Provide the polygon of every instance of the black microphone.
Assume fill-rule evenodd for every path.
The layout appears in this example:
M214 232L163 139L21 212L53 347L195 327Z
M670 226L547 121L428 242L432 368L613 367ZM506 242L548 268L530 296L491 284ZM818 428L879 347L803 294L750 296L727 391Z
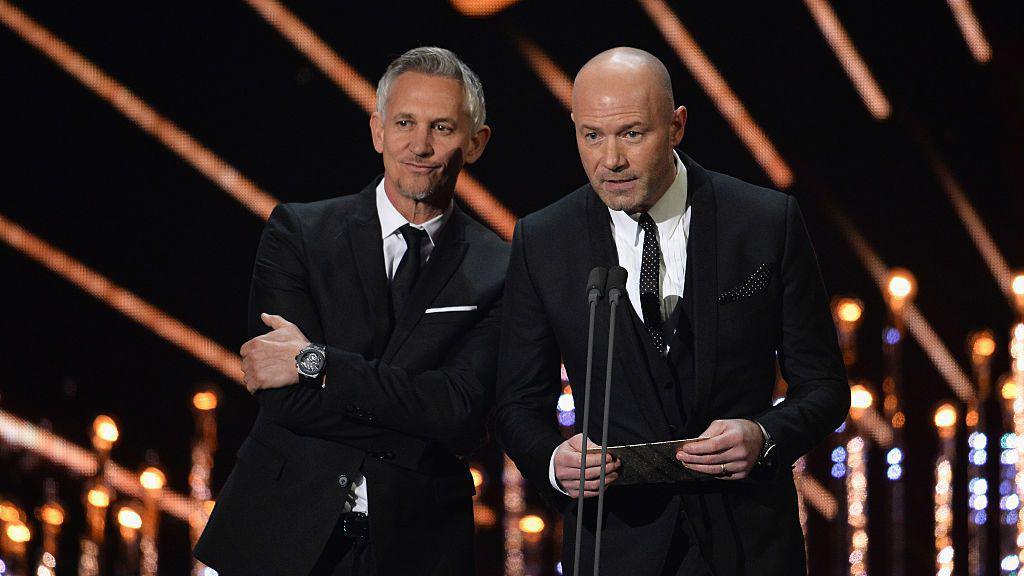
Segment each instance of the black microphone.
M626 270L620 266L616 266L607 271L606 291L610 303L617 304L621 296L625 291L626 280L628 275Z
M593 567L593 572L595 576L599 574L599 568L605 487L610 401L610 393L613 368L613 356L615 333L615 323L619 302L625 290L627 272L622 266L615 266L609 270L607 277L606 290L610 306L605 385L599 484Z
M608 274L607 268L599 266L592 269L589 275L587 285L587 296L588 302L592 303L603 297Z
M585 471L586 463L590 409L590 397L595 317L597 303L603 297L608 275L608 268L599 266L592 269L589 275L587 285L587 298L589 305L589 321L586 369L586 378L584 386L584 402L582 428L583 432L580 471L580 481L578 499L574 570L574 576L579 576L579 559L583 516Z

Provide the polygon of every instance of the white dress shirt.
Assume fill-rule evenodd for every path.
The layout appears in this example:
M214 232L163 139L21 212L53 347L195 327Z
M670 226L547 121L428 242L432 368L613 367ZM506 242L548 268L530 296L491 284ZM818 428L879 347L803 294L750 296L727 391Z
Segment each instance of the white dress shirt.
M648 212L657 226L660 247L662 254L659 273L662 319L669 318L683 296L686 263L686 251L690 227L691 210L687 205L687 175L685 166L673 150L677 175L661 198ZM639 283L645 232L638 222L640 214L629 214L609 208L611 227L620 265L627 270L626 290L634 310L643 320L643 313L640 301ZM553 487L566 495L554 474L554 452L549 462L549 481Z
M403 217L386 196L383 178L376 190L376 208L381 227L385 270L389 283L392 279L406 251L407 246L404 238L398 230L406 224L424 230L427 234L430 241L421 243L421 264L429 259L440 234L451 215L454 204L450 204L444 213L421 224L412 224ZM355 499L353 504L351 496L345 506L345 511L368 513L368 503L366 481L362 475L355 475L352 482Z

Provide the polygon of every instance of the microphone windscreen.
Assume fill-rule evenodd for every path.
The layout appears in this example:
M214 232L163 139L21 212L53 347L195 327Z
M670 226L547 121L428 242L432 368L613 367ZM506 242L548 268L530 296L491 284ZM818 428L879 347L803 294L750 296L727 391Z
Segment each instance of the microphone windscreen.
M588 278L587 287L587 295L588 299L594 296L598 298L602 297L604 293L604 289L607 281L608 269L604 267L598 266L591 270Z
M609 270L607 275L606 292L608 295L613 290L617 290L621 292L625 290L627 276L627 272L622 266L615 266Z

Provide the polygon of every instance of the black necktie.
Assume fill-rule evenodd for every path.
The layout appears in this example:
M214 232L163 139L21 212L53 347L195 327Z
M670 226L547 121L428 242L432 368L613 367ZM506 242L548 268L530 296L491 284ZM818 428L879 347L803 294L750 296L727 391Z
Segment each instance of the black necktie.
M399 318L419 275L421 266L422 240L429 237L424 230L406 224L398 229L406 241L406 250L392 279L391 287L393 310L395 319Z
M646 211L639 216L639 225L645 231L642 253L642 259L639 283L640 301L645 325L655 346L662 354L665 350L664 338L662 330L663 322L661 312L660 279L660 267L662 255L658 238L657 225Z

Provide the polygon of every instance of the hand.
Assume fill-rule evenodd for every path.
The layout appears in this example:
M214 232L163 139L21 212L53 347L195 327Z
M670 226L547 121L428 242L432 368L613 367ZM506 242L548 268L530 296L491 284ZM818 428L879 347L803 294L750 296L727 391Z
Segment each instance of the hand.
M715 420L701 436L701 440L685 444L677 452L676 456L688 469L726 479L735 480L746 478L756 463L764 442L764 436L758 424L750 420L741 419Z
M580 485L580 468L582 448L582 434L577 434L558 446L555 451L554 462L556 479L572 498L578 498ZM584 498L598 496L601 457L600 447L587 439L587 449L584 490ZM609 452L606 456L606 469L605 486L611 484L618 476L617 471L621 466L621 462L614 458Z
M299 383L295 360L296 355L310 343L296 325L279 316L263 313L260 318L273 331L252 339L245 343L240 350L242 358L241 366L244 373L243 383L250 393L263 389L277 388Z

